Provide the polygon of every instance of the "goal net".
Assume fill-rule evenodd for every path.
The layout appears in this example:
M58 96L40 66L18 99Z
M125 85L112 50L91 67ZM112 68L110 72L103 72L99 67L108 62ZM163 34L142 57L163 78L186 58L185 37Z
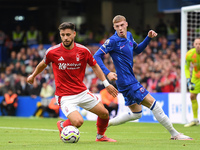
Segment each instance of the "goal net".
M195 5L191 6L183 7L181 9L181 88L182 106L182 123L186 123L187 122L186 117L186 95L187 91L186 82L185 72L184 68L185 64L185 56L187 51L193 47L193 42L196 37L200 37L200 5Z

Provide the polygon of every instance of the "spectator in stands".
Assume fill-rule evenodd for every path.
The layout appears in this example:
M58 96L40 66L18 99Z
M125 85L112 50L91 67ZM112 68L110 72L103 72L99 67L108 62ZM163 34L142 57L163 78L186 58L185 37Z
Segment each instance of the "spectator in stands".
M41 88L41 86L35 78L35 80L33 84L30 88L30 95L32 98L36 98L36 97L40 96Z
M34 49L33 53L34 55L33 61L37 61L37 63L38 63L42 60L37 49Z
M20 74L23 76L27 76L28 74L26 71L26 65L24 64L25 63L21 64L19 75Z
M43 58L45 54L46 50L43 45L44 44L39 44L37 50L39 54L40 58Z
M157 54L159 49L158 48L158 42L155 40L151 40L149 44L149 45L151 49L153 54Z
M30 25L30 29L26 32L27 46L32 46L33 45L40 44L42 41L41 32L40 31L36 29L36 27L32 25L31 27Z
M174 21L173 21L171 22L170 22L169 26L167 28L167 38L169 42L173 41L177 41L175 40L179 37L178 36L179 31Z
M109 112L110 119L111 118L112 118L116 116L118 112L118 99L116 96L115 99L112 95L111 96L105 88L104 89L100 91L101 100L105 107ZM111 112L113 111L113 109L115 113L113 116Z
M176 76L170 72L170 68L171 66L166 64L166 65L162 71L162 76L160 80L158 82L158 87L159 87L161 88L161 92L174 92L175 88L175 83L174 83L176 80L175 81L176 77Z
M49 117L58 117L59 115L59 106L57 104L56 99L57 98L53 97L48 105L48 106L41 105L43 104L40 102L37 103L37 109L34 114L33 116L39 117L43 117L43 116L46 111L49 115Z
M163 36L167 37L167 26L164 22L163 19L159 19L159 22L156 26L156 30L159 36Z
M8 64L13 63L15 65L17 61L16 56L17 55L16 51L12 51L11 54L10 58L8 60Z
M28 74L32 73L34 68L33 60L29 60L28 63L28 65L26 65L25 72Z
M12 73L12 69L9 65L8 67L6 67L5 71L6 77L8 77L11 85L14 86L14 78Z
M45 81L42 85L41 92L40 91L41 102L43 106L48 106L50 102L50 100L54 93L54 92L53 88L47 83Z
M8 89L8 91L4 94L4 98L0 105L2 116L6 115L7 114L9 116L15 116L15 112L18 105L17 100L18 102L18 95L15 93L14 93L12 89Z
M96 41L94 39L94 33L90 31L87 35L87 37L83 42L84 45L90 45L96 43Z
M20 75L20 81L16 83L16 93L21 96L25 96L29 95L30 91L30 86L26 81L26 76L22 75Z
M14 51L19 52L20 48L23 46L24 42L24 38L25 34L23 30L21 30L21 26L17 25L16 28L12 33L13 47Z
M4 86L5 82L5 80L6 76L4 72L1 72L0 75L0 89ZM1 92L0 94L1 96Z
M10 83L10 80L7 76L5 79L4 85L2 85L2 87L0 89L0 95L3 95L8 92L9 89L13 89L11 90L15 92L15 90L14 85L13 87Z

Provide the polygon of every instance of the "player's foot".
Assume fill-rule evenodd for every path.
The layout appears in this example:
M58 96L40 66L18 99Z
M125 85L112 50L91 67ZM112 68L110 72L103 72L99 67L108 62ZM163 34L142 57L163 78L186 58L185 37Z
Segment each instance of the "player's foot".
M199 125L199 121L197 120L198 121L193 121L189 123L184 125L184 127L189 127Z
M61 139L61 132L63 128L63 125L62 125L64 121L59 120L57 123L58 131L59 129L59 135Z
M107 142L118 142L116 140L109 138L105 136L101 137L103 138L97 139L96 137L96 141Z
M180 132L177 136L171 137L171 140L192 140L194 139L181 133Z

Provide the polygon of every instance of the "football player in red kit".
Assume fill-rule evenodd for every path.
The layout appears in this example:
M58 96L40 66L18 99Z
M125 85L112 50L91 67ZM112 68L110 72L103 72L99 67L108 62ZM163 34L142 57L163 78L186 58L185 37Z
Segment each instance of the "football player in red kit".
M74 39L76 35L75 29L75 25L73 23L65 22L59 26L60 35L62 42L59 44L48 49L45 54L44 58L37 66L33 73L27 78L27 82L31 84L33 83L35 77L45 69L49 63L52 63L53 73L54 71L56 89L55 94L56 99L63 112L68 119L64 121L58 121L57 124L60 133L65 126L72 125L78 127L82 125L84 121L81 115L77 110L76 106L79 106L89 111L98 115L97 122L97 132L96 141L116 142L117 141L107 137L104 134L107 128L109 119L109 114L107 110L98 98L94 95L88 90L83 82L84 77L85 73L86 65L89 64L98 78L101 80L108 91L113 97L117 96L118 92L106 79L102 71L96 62L91 53L89 49L82 45L75 42Z

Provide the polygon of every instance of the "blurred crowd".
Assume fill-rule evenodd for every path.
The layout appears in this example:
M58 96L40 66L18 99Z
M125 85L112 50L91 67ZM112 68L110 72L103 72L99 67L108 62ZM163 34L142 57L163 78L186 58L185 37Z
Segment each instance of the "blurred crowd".
M42 60L47 49L51 46L55 45L60 42L59 40L58 31L51 31L48 35L48 47L46 47L42 43L42 36L40 31L36 27L32 26L26 32L18 25L12 33L7 34L0 30L0 49L1 55L0 63L1 61L0 82L0 95L2 95L11 89L20 96L29 95L34 98L40 95L42 88L51 87L55 91L54 77L51 66L48 66L43 72L43 73L37 76L33 85L30 85L26 83L27 76L34 70L38 63ZM144 51L144 52L138 55L134 56L134 65L133 70L138 81L141 82L144 87L151 92L180 92L180 50L179 29L172 24L168 26L161 20L155 28L159 35L159 36L151 41ZM93 32L88 30L85 25L82 25L80 29L77 33L76 42L83 44L90 49L93 55L105 41L109 37L113 34L113 30L106 32L104 26L99 26L97 32ZM95 93L99 93L104 87L102 83L92 71L91 67L87 66L84 81L88 89ZM138 28L134 29L129 26L129 31L132 32L134 40L139 44L146 36L151 27L148 24L144 30ZM110 71L115 71L115 67L108 53L104 58L104 63ZM116 87L115 81L110 82Z

